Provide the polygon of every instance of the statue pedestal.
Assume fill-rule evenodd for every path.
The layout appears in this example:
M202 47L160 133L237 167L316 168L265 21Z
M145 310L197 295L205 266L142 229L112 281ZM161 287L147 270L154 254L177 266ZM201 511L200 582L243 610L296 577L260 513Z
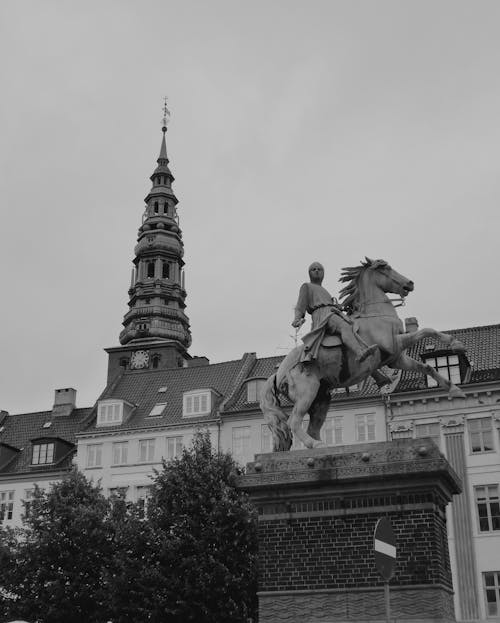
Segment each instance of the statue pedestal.
M453 494L461 492L460 481L431 439L402 439L397 441L257 455L240 480L240 487L249 494L259 512L259 623L295 623L386 622L383 580L376 569L374 553L374 530L378 519L385 516L390 519L396 537L397 557L395 573L390 583L391 623L454 622L453 595L448 549L445 510Z

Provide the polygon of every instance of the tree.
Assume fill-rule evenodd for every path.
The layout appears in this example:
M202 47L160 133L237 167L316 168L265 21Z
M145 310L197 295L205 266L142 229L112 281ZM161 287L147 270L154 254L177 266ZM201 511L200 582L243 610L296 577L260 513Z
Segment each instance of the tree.
M149 519L156 538L155 567L162 578L156 585L156 598L151 615L152 623L177 623L191 621L210 623L244 623L256 613L257 544L256 513L246 495L236 488L237 466L229 454L217 453L212 450L209 433L196 433L191 447L184 450L181 457L168 463L164 461L162 471L156 473L149 513Z
M99 486L87 481L82 474L74 470L62 481L53 485L48 493L37 488L29 511L25 517L25 526L17 539L3 539L0 551L0 585L8 598L4 600L4 616L23 618L32 621L51 623L100 623L107 620L108 606L108 597L103 580L113 551L113 533L110 518L110 502L103 496Z
M18 532L0 530L0 620L20 618L39 623L177 623L190 621L208 623L245 623L254 613L256 605L256 561L257 543L255 511L246 497L236 487L237 466L229 455L212 452L208 433L200 433L179 459L164 464L154 479L147 517L143 517L137 504L126 503L124 498L112 496L109 500L104 497L99 486L90 482L76 470L45 492L37 488L22 527Z

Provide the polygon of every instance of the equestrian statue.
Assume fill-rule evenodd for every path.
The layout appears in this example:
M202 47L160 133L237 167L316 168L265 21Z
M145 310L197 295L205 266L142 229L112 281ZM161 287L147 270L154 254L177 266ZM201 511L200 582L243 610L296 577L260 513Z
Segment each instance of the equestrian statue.
M394 270L385 260L366 259L360 266L342 269L340 281L345 285L340 292L341 304L323 287L324 267L317 261L309 267L310 282L301 286L292 326L298 329L304 322L305 312L310 313L312 320L311 331L303 337L303 344L294 348L284 359L276 372L267 380L261 393L260 406L273 435L273 451L286 451L290 449L294 435L309 448L324 446L320 438L320 432L330 405L330 391L335 388L350 386L372 376L379 388L390 382L379 368L387 365L390 369L414 371L430 376L453 398L466 398L461 389L440 374L431 366L408 356L404 351L422 338L431 337L443 341L455 352L464 351L465 347L460 341L446 334L427 327L407 334L387 293L398 294L403 300L414 288L414 283ZM289 417L282 408L279 397L288 398L294 405ZM303 418L309 412L307 433L302 427Z

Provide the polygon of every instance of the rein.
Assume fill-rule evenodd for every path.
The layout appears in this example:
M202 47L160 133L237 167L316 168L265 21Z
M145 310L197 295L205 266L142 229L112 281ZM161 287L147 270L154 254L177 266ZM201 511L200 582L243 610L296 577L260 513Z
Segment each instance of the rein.
M382 300L366 302L364 304L365 306L372 305L380 303L384 303L386 304L390 303L395 308L405 306L406 303L404 298L396 298L394 299Z
M402 298L389 299L387 296L387 299L378 300L365 302L363 304L363 308L373 305L378 304L391 304L392 308L400 307L405 305L405 300ZM356 316L359 318L384 317L394 318L394 314L368 314L358 311Z

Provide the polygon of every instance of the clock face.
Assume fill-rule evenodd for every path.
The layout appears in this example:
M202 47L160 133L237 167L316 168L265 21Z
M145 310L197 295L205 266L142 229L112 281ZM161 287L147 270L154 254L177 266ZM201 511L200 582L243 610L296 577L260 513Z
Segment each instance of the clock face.
M149 353L143 350L139 350L134 352L131 358L131 367L134 369L139 369L147 367L149 362Z

